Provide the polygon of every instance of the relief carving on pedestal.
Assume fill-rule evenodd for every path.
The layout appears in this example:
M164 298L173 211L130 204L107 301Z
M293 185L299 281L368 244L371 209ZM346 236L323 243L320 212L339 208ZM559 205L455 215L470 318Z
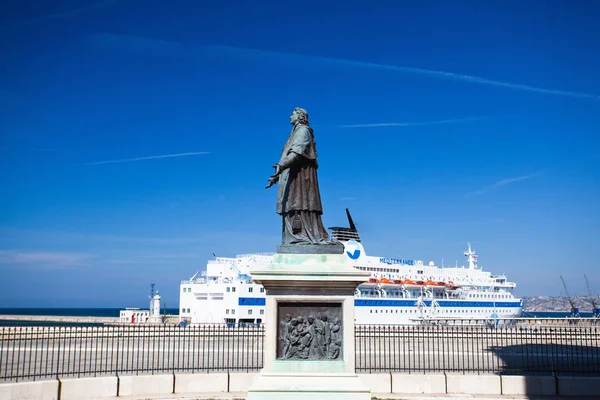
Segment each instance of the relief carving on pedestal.
M326 305L322 303L291 304L279 305L279 312L280 320L278 328L278 359L289 360L342 360L342 354L343 336L342 338L341 308L340 304Z

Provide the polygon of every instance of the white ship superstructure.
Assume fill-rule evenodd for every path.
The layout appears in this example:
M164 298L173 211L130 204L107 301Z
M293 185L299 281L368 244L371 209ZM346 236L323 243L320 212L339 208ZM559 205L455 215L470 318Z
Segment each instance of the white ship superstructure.
M207 262L206 271L196 273L191 279L181 283L180 300L180 319L193 323L259 323L264 322L265 299L265 291L262 285L252 282L249 269L270 263L274 253L239 254L235 258L217 257Z
M479 318L508 318L521 316L523 302L512 294L516 284L508 281L505 275L493 275L478 266L477 255L469 242L465 254L468 264L462 267L440 268L432 262L426 263L420 260L367 256L349 213L350 228L331 228L333 238L343 243L345 248L344 254L356 269L372 272L369 281L359 285L355 293L355 312L357 324L417 324L426 321L435 321ZM216 257L208 262L205 272L198 272L189 280L181 282L180 295L180 319L189 323L265 323L265 294L263 286L253 282L250 273L253 268L269 264L274 253L241 254L234 258Z

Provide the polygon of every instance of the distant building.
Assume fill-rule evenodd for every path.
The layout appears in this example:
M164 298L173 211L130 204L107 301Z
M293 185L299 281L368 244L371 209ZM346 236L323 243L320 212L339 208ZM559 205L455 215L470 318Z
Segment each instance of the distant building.
M158 291L157 291L155 295L151 297L150 302L150 308L149 312L150 318L149 322L154 323L158 323L162 322L162 319L160 314L161 298Z
M125 324L125 323L136 324L142 324L147 322L150 316L150 310L141 310L138 308L127 308L124 310L120 310L119 322Z
M158 290L155 295L153 289L150 298L150 307L146 310L142 310L138 308L127 308L124 310L120 310L119 322L123 324L140 324L149 323L153 324L162 323L162 316L160 315L161 301L161 297Z

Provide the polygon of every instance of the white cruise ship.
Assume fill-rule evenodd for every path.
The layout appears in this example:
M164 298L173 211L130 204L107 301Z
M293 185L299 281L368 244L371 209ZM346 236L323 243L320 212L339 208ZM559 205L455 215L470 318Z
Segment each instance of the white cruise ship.
M522 316L522 300L512 294L516 284L508 281L505 275L494 275L478 266L477 255L468 242L466 253L467 265L462 267L440 268L432 262L426 263L420 260L367 256L348 210L347 211L350 228L330 227L332 238L344 244L344 253L355 268L372 272L369 281L359 285L355 293L355 316L357 324L387 324L398 325L442 322L446 320L511 318ZM217 257L208 261L206 271L198 272L188 280L182 282L180 289L180 319L183 324L212 323L240 324L247 323L265 323L265 292L263 286L253 282L249 271L255 267L268 264L274 253L239 254L235 258Z

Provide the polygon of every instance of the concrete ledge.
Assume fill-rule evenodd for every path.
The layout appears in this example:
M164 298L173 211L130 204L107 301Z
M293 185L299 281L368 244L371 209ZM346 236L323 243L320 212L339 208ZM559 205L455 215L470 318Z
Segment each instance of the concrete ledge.
M175 374L175 394L188 393L219 392L228 392L228 373L206 373L204 374Z
M557 377L558 395L565 396L590 397L600 397L600 378L596 377L561 377Z
M446 386L448 394L476 394L497 395L501 395L501 380L499 375L482 375L468 374L464 375L460 374L446 374Z
M229 373L229 383L228 392L247 392L253 380L258 373Z
M257 375L248 391L246 400L278 400L285 399L304 400L309 399L354 400L371 400L371 394L367 385L361 380L357 374L345 373L267 373L263 372Z
M169 394L173 393L173 374L165 374L163 375L151 375L129 376L119 376L119 396L156 394Z
M77 400L107 397L113 397L117 395L118 378L115 376L109 376L105 377L85 378L78 378L60 379L61 385L61 400Z
M14 383L10 383L0 384L0 399L7 400L56 400L58 397L58 391L59 383L56 379L49 381L32 382Z
M446 375L437 373L423 374L391 373L392 389L392 393L405 393L436 394L442 394L446 393Z
M391 393L392 384L391 379L390 373L376 373L374 374L358 374L359 378L369 387L372 393Z
M358 374L359 379L374 393L416 394L483 395L528 396L570 396L580 398L600 398L600 377L513 376L444 374L432 374L380 373L376 374ZM207 374L176 374L174 383L172 374L87 378L75 378L61 379L61 400L84 399L115 398L119 386L119 396L170 395L175 382L175 394L196 393L214 393L216 397L221 393L238 393L243 398L258 373L209 373ZM5 383L0 384L0 400L58 400L59 381L55 380L33 382Z
M552 376L513 376L507 375L501 377L502 395L535 395L552 396L556 395L556 379Z

